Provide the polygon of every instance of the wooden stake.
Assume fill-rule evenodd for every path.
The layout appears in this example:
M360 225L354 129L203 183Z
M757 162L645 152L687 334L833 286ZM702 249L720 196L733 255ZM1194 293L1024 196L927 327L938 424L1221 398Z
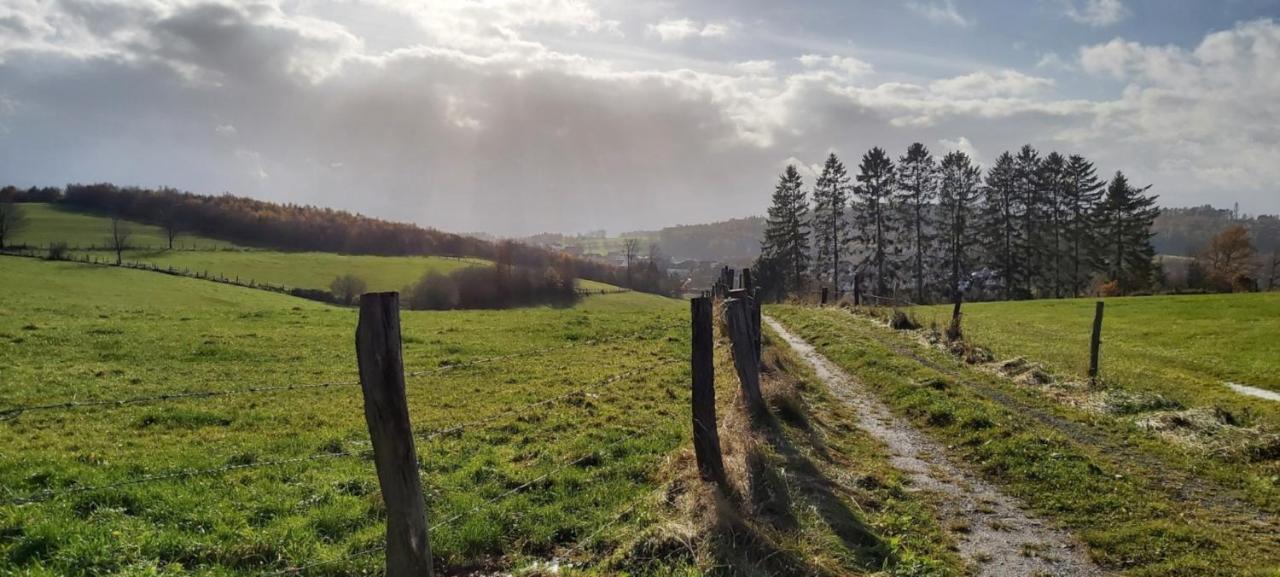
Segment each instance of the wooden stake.
M721 487L726 487L726 478L718 435L715 403L713 314L711 300L707 298L696 298L691 300L692 336L692 411L693 439L699 473L703 480L717 483Z
M729 329L735 367L750 412L762 415L765 411L759 380L759 360L756 354L748 308L749 303L743 298L730 298L724 302Z
M402 362L398 292L366 293L361 298L356 340L356 348L367 423L372 443L378 477L387 510L386 573L388 577L433 576L423 496L413 435L408 413Z
M1096 385L1099 372L1099 358L1101 339L1101 335L1104 307L1104 301L1098 301L1096 305L1091 337L1090 362L1088 375L1090 380L1090 385Z

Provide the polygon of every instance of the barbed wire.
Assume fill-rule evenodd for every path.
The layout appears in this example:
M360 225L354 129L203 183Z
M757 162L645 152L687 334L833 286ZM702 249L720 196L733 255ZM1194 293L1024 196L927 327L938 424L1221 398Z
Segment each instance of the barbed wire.
M215 475L233 471L283 465L333 458L373 455L371 449L355 451L335 451L308 456L230 465L200 469L188 469L138 477L108 484L73 487L60 490L44 490L31 495L6 501L7 505L20 505L36 503L58 498L68 495L106 490L168 480ZM677 360L669 359L647 367L640 367L619 373L582 387L548 398L514 407L486 417L414 436L426 440L486 424L542 406L548 405L599 388L618 382L644 370L674 364Z
M206 391L174 392L114 399L99 399L80 401L68 401L38 405L22 405L0 410L0 421L12 420L28 412L78 409L92 407L116 407L169 401L219 397L288 391L359 386L361 382L357 379L318 383L252 387L237 389ZM625 339L640 339L647 334L638 332L632 334L609 337L502 355L498 355L444 365L438 367L405 373L406 378L445 373L460 369L513 359L531 356L583 346L594 346Z
M485 508L522 491L556 474L586 461L609 449L619 446L628 439L623 439L592 451L578 458L561 464L518 486L492 497L469 509L462 511L432 525L428 529L428 534L432 533L461 519L466 516L477 513ZM271 576L299 574L314 568L348 561L379 552L385 551L387 547L385 543L340 557L324 560L284 569L266 574ZM634 510L643 502L644 498L639 498L629 505L566 551L565 555L569 555L584 548L592 540L605 530L616 524L628 513Z
M585 386L534 402L508 408L492 415L444 428L419 433L414 436L422 440L429 440L442 436L459 432L463 430L490 423L511 416L526 412L535 408L555 403L571 397L613 384L641 372L673 364L680 361L674 359L667 359L648 366L631 369L600 380Z
M117 482L99 485L77 486L59 490L44 490L25 497L11 499L5 502L6 505L17 506L48 501L69 495L100 491L161 481L215 475L233 471L285 465L325 459L372 455L372 451L367 449L358 451L336 451L300 457L232 464L223 466L200 469L188 469L158 474L140 476Z

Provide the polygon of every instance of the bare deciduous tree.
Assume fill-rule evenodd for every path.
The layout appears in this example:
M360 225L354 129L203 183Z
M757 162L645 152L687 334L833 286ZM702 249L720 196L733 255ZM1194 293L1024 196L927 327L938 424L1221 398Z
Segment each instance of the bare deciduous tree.
M111 222L110 236L108 239L108 243L116 255L116 266L122 265L122 259L123 251L127 249L129 240L131 236L131 231L127 223L123 221L118 217L112 217Z
M640 248L640 240L635 238L629 238L624 240L624 252L626 267L627 283L629 287L632 283L632 278L633 265L638 256Z
M25 207L16 202L12 194L4 194L0 199L0 249L5 248L6 241L11 241L14 234L26 226L27 222Z

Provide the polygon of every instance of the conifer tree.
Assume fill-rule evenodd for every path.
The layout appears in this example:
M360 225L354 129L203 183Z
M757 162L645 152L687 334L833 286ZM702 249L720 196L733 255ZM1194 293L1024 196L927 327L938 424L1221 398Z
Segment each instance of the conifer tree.
M1038 152L1029 145L1024 145L1014 159L1014 177L1017 194L1016 199L1020 206L1023 241L1020 247L1020 257L1022 264L1025 298L1033 298L1035 285L1042 280L1044 271L1042 251L1045 245L1043 228L1045 208L1041 185L1039 181L1041 160Z
M1045 292L1050 293L1056 298L1061 298L1066 284L1063 268L1064 255L1063 244L1063 230L1066 219L1065 215L1066 159L1058 152L1051 152L1040 164L1038 181L1040 188L1039 198L1042 209L1041 233L1038 237L1040 245L1036 251L1040 255Z
M980 240L976 219L982 184L981 169L972 163L967 154L955 150L944 157L939 170L938 214L939 245L942 251L941 257L944 271L948 275L947 292L954 300L962 293L964 280L972 271L974 264L974 253Z
M1160 210L1154 206L1158 196L1145 194L1151 185L1140 188L1132 187L1123 174L1118 170L1108 185L1100 203L1096 207L1094 217L1098 232L1095 259L1098 269L1106 272L1108 280L1115 283L1120 292L1127 293L1145 287L1150 283L1154 250L1150 240L1154 236L1151 227Z
M1080 296L1084 291L1092 271L1090 250L1094 239L1093 215L1095 207L1100 199L1105 183L1098 178L1093 164L1080 155L1073 155L1068 159L1065 169L1062 204L1064 219L1062 229L1069 291L1072 296Z
M895 166L884 150L874 147L863 156L856 179L859 184L854 189L854 219L857 240L866 248L868 261L874 272L877 294L884 295L888 292L890 283L895 279L895 258L897 254L895 221L892 216L892 197L895 179Z
M772 197L772 205L769 209L762 247L762 258L770 261L769 265L783 271L782 280L784 292L802 289L811 256L809 242L809 210L800 175L794 165L788 165L779 180Z
M850 180L846 168L835 154L831 153L828 157L813 189L813 205L812 225L816 250L815 275L820 279L829 280L838 296L842 269L847 268L845 260L846 248L851 236L848 214Z
M933 226L931 222L933 202L937 194L937 165L932 155L923 144L917 142L910 145L906 155L899 158L897 175L897 204L902 231L903 248L907 255L915 301L921 303L925 301L926 275L931 264L930 260L934 238Z
M980 217L983 241L986 246L985 259L987 266L994 270L1000 279L1005 300L1012 299L1014 290L1023 278L1023 262L1020 257L1023 238L1021 206L1018 196L1013 157L1006 151L999 156L986 175L986 189Z

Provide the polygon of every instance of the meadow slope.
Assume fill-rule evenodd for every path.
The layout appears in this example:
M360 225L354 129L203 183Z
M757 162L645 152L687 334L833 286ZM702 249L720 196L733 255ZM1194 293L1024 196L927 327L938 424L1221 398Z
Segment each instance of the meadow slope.
M122 573L242 574L275 571L308 563L333 561L307 574L347 574L379 566L380 554L350 557L382 542L385 525L372 464L360 454L368 448L352 345L356 311L259 291L133 270L5 257L0 262L0 408L0 548L0 572L39 575ZM574 308L402 313L408 392L432 519L442 524L431 533L437 559L446 566L514 565L568 548L603 526L609 529L589 546L607 549L646 521L655 475L668 453L684 444L689 412L682 390L688 376L684 302L632 293L588 297ZM130 398L176 392L243 391L247 388L320 384L330 386L127 404L13 411L24 406ZM178 477L96 490L105 485L177 473ZM487 422L444 433L446 429L478 421ZM521 406L554 398L532 411ZM608 525L630 507L625 522Z

